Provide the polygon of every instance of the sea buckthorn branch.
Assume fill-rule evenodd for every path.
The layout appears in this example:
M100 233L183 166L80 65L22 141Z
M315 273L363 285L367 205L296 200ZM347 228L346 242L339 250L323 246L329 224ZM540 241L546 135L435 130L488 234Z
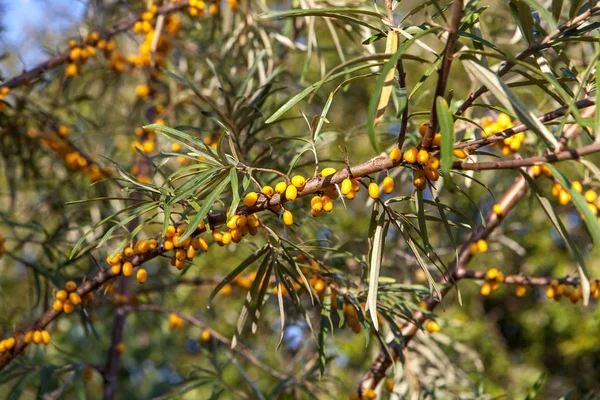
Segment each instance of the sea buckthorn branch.
M600 5L595 5L572 19L558 26L556 30L550 33L545 37L534 43L522 52L516 57L516 60L521 61L548 46L563 33L568 29L575 28L587 21L592 16L593 16L600 11ZM457 110L456 115L460 116L470 107L475 100L488 91L488 89L484 84L475 91L476 92L470 94ZM516 64L510 61L509 61L498 71L497 75L501 77L511 70Z
M405 162L392 162L389 157L379 156L363 163L338 171L334 174L323 177L319 175L306 181L304 188L297 193L299 198L319 192L335 184L340 184L345 178L358 178L400 166L406 166ZM253 207L240 206L236 212L240 215L250 215L282 204L286 201L285 197L276 193L270 197L261 193ZM510 210L525 192L528 186L524 178L520 177L498 204L504 210ZM116 276L108 268L101 271L93 278L76 289L79 295L84 296ZM165 249L163 240L159 240L155 249L142 254L136 254L123 260L131 263L134 268L140 266L145 262L163 254L169 250ZM17 342L14 351L3 354L0 358L0 371L18 354L27 346L21 338ZM60 311L48 310L33 325L33 329L45 327L59 315ZM215 214L208 214L207 219L210 226L214 228L224 224L227 220L227 213L222 212ZM482 234L476 235L465 244L464 251L461 251L461 257L468 257L468 247L473 243L489 234L487 229ZM500 220L499 216L494 214L489 217L487 228L495 227ZM197 228L192 235L195 237L206 231L206 228ZM457 266L450 264L453 268L461 267L460 262ZM574 131L573 126L565 132ZM559 146L558 150L562 150L563 146ZM565 137L571 137L568 133Z
M57 55L29 70L24 72L17 76L10 79L4 83L0 84L0 88L6 87L11 89L22 85L30 83L48 71L56 67L69 62L69 57L72 49L68 49ZM135 23L142 20L142 16L135 16L118 22L103 32L99 34L99 40L106 40L120 33L131 29ZM163 15L190 5L188 0L182 0L177 3L170 3L157 9L157 15Z
M595 153L600 151L600 142L595 142L591 144L577 149L570 149L560 152L551 154L520 159L470 163L464 162L455 162L452 167L452 169L459 170L472 170L477 171L486 170L509 169L519 168L528 166L539 165L546 163L552 163L569 160L577 159L583 156Z
M505 275L502 283L511 284L533 286L549 286L554 282L576 286L580 284L581 280L577 277L567 276L561 278L557 277L529 276L522 274L518 274L514 275ZM462 279L484 280L488 279L486 275L487 271L482 271L464 270L458 277Z
M120 312L125 313L135 311L151 311L165 313L174 314L193 325L210 333L210 337L223 344L227 348L231 348L232 342L200 320L196 318L183 313L179 310L165 307L153 304L140 304L136 305L125 305L120 308ZM284 375L268 366L258 359L254 353L238 341L234 349L233 350L241 355L250 362L271 375L276 378L282 380L290 379L291 377Z
M444 51L441 67L434 94L432 104L427 130L422 139L420 147L427 150L431 147L438 124L437 109L437 99L439 96L444 97L451 65L453 60L455 46L458 36L460 24L463 14L463 10L464 4L463 0L454 0L452 8L452 12L450 24L448 28L448 35Z
M462 149L467 151L474 150L492 144L500 142L509 137L528 130L529 129L525 124L520 124L491 135L465 143L456 144L455 149ZM538 120L543 123L548 122L563 116L567 113L569 107L566 105L544 114L538 117ZM575 102L575 107L579 109L584 109L595 105L595 100L592 98L586 98ZM436 155L439 151L435 151L431 153Z
M463 245L460 250L457 258L448 265L447 271L438 282L444 284L440 290L442 299L438 299L432 295L428 296L423 303L424 309L432 311L466 273L468 264L474 255L470 251L470 247L478 241L486 238L499 226L501 222L525 194L529 186L528 181L523 176L519 176L512 185L502 197L497 204L502 210L501 214L491 211L486 218L486 224L479 227ZM420 311L413 312L413 318L418 324L406 322L401 329L403 338L401 348L394 340L387 344L392 356L391 358L387 351L382 350L372 364L358 386L359 399L366 389L374 389L385 376L388 369L418 331L420 326L428 319L427 315ZM555 151L559 152L563 150L569 140L578 134L579 126L575 124L571 126L563 132L564 141L560 141ZM535 180L531 167L528 172ZM589 116L593 111L587 111L585 117Z
M306 181L304 188L297 193L299 198L322 191L322 190L335 184L340 184L344 179L362 177L397 167L407 165L402 162L392 162L388 157L380 156L363 163L338 171L334 174L323 177L319 175ZM247 215L256 213L281 204L285 201L285 197L276 193L271 198L261 193L256 203L252 207L240 206L236 212L240 215ZM122 261L129 261L134 268L167 252L163 240L159 240L155 249L143 254L137 254ZM84 296L117 275L112 274L109 268L98 273L90 282L97 282L95 285L86 284L78 288L79 294ZM0 370L6 366L10 361L27 346L19 339L15 351L11 353L6 353L0 357ZM35 323L34 327L45 327L61 313L50 309ZM209 214L207 218L210 226L214 228L224 224L228 220L225 212L214 214ZM511 190L515 192L526 189L526 183L523 178L519 185L515 184ZM197 228L192 235L195 237L206 231L206 228ZM502 200L499 204L503 209L508 210L509 202ZM468 243L469 245L481 237L477 237ZM559 117L561 113L555 113L555 117Z

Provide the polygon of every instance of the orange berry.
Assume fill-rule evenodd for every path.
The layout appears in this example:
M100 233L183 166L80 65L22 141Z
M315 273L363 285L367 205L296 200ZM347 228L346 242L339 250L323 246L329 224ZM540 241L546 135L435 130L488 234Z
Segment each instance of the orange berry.
M410 147L409 149L405 151L403 157L404 161L410 164L414 164L417 160L418 151L416 147Z

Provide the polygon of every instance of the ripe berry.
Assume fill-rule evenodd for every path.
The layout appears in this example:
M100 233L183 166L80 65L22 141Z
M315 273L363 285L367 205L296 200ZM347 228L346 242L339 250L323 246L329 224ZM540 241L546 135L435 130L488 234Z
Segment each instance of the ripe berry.
M50 335L46 330L42 330L44 331L41 331L41 336L42 342L46 345L50 343L51 339Z
M562 189L561 189L558 196L559 204L563 205L567 205L571 200L571 195L566 190Z
M33 339L33 331L27 331L24 337L24 343L27 344L31 343Z
M306 183L306 181L304 177L300 175L295 175L297 176L292 177L291 181L292 183L297 189L302 190L304 187Z
M385 381L385 387L389 392L393 391L394 387L394 382L391 378L387 378Z
M391 151L389 156L390 160L394 163L398 163L401 161L402 157L402 153L400 149L396 147Z
M63 301L67 300L68 296L68 294L65 290L61 290L57 292L55 297L56 297L57 300Z
M515 287L515 293L517 297L521 297L525 296L526 292L526 286L521 284L520 284Z
M230 232L224 232L222 236L222 244L225 245L229 244L231 242L232 238Z
M426 330L430 333L432 333L439 332L441 329L438 324L434 321L429 321L426 326Z
M333 207L333 204L329 196L323 196L322 199L323 207L323 211L327 212L331 212Z
M275 187L275 191L280 195L285 193L287 188L287 183L285 182L278 182Z
M342 182L340 190L343 195L348 195L352 190L352 180L348 178L345 178Z
M70 292L73 291L75 291L77 287L76 283L73 281L68 281L65 285L65 289Z
M42 342L42 336L40 331L38 330L37 330L33 332L32 339L33 343L38 344Z
M324 177L334 174L337 171L333 168L329 167L330 168L326 168L321 171L321 176Z
M133 267L132 263L128 262L127 262L123 264L122 268L122 272L124 276L131 276L133 272Z
M380 198L379 197L379 187L376 182L371 182L368 187L369 196L374 199Z
M210 331L205 329L202 333L201 336L201 340L202 342L206 342L210 341L211 337L211 335Z
M418 151L416 147L410 147L406 152L405 150L403 157L405 162L410 163L408 164L413 164L417 161L417 157Z
M587 190L584 195L585 199L588 203L593 203L597 198L598 197L596 192L592 190Z
M261 192L269 197L273 196L274 192L274 189L270 186L263 186Z
M487 251L488 250L488 246L485 240L481 239L477 241L477 247L479 252L483 253Z
M257 202L258 198L258 194L255 192L250 192L244 197L243 204L248 207L252 207Z
M134 254L134 250L130 247L128 247L124 249L124 255L127 257L132 257Z
M69 314L73 312L74 311L74 307L72 303L68 300L63 304L63 312L67 314Z
M73 305L77 305L81 303L81 297L75 292L73 292L69 294L69 300Z
M420 124L419 129L419 134L422 136L424 136L426 133L428 129L428 122L424 122Z
M441 134L438 133L434 135L433 143L432 141L433 146L439 147L441 144Z
M63 301L56 299L53 304L53 310L57 312L60 312L63 308Z
M293 224L293 217L292 213L288 210L285 210L283 214L283 220L285 224L289 226Z
M111 271L113 275L117 275L121 273L121 269L122 267L120 263L116 264L111 266Z
M292 201L296 199L297 195L297 190L296 186L292 185L290 185L286 188L285 195L286 199L290 201Z
M387 176L388 177L384 178L382 185L383 191L388 194L392 193L392 192L394 189L394 181L391 177Z
M439 169L440 165L440 161L437 157L433 156L430 156L426 166L429 169L435 170Z
M574 189L579 193L582 193L583 188L582 187L581 183L578 181L573 181L571 184ZM587 195L587 192L586 193Z
M489 280L495 280L497 277L499 273L499 272L496 268L492 268L488 270L486 274L486 278Z
M429 154L426 149L421 149L417 154L417 162L422 165L426 165L428 162L429 158Z
M147 278L147 272L145 269L141 268L137 271L136 277L138 282L142 284L146 282Z
M495 204L493 207L493 212L498 215L501 216L503 214L503 210L501 205L499 204Z
M485 282L480 288L480 294L483 296L487 296L489 295L491 291L491 287L489 283L487 282Z
M466 159L467 157L467 153L462 149L455 149L454 148L453 153L456 158L462 159Z

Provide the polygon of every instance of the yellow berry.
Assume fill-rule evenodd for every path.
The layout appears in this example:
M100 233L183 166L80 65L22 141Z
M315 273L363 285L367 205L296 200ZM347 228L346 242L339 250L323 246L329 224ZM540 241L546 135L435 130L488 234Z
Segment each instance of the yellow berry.
M61 290L57 292L55 298L58 300L62 301L66 301L68 297L68 295L67 291L63 290Z
M383 191L388 194L392 193L392 192L394 189L394 180L390 177L388 176L383 180L382 185Z
M348 178L345 178L342 182L340 190L343 195L348 195L352 190L352 180Z
M439 169L440 165L440 161L437 157L433 156L430 156L428 161L427 164L427 168L430 169L435 170Z
M81 303L81 298L79 294L75 292L73 292L69 294L69 300L73 305L77 305Z
M229 232L224 232L222 236L222 241L221 241L223 245L226 245L230 243L232 239L231 233Z
M243 202L245 206L250 207L254 206L256 203L258 199L258 194L255 192L249 192L244 198Z
M56 299L53 304L53 310L57 312L59 312L62 310L63 306L63 301Z
M592 190L587 190L584 195L585 199L588 203L593 203L597 198L598 197L596 192Z
M422 165L426 165L428 162L429 158L429 154L426 149L422 149L418 152L417 157L417 162Z
M571 195L566 190L562 189L561 189L558 196L559 204L563 205L567 205L571 200Z
M337 171L333 168L329 167L330 168L326 168L321 171L321 175L322 177L326 177L335 173Z
M122 272L124 276L131 276L133 272L133 267L132 263L128 262L125 262L122 267Z
M323 208L323 201L321 197L319 196L314 196L311 200L311 209L317 212L320 212Z
M493 212L499 216L503 214L503 210L501 205L499 204L495 204L493 207Z
M496 268L492 268L488 270L486 274L486 278L489 280L495 280L497 277L499 273L499 272Z
M441 144L441 134L438 133L434 135L433 143L432 141L433 146L439 147Z
M37 330L33 332L32 339L33 343L38 344L42 342L42 335L40 331L38 330Z
M27 331L24 337L24 343L27 344L31 343L33 339L33 331Z
M414 164L417 160L417 157L418 151L416 147L410 147L409 149L405 151L403 157L404 161L410 164Z
M148 96L150 93L150 87L147 85L138 85L136 88L136 95L143 98Z
M260 191L264 194L270 197L273 196L274 192L274 189L270 186L263 186L262 190Z
M111 271L113 275L119 275L121 272L121 267L122 269L121 263L119 263L111 266Z
M292 201L296 199L297 195L297 190L296 186L292 185L289 185L286 189L285 194L285 198L290 201Z
M331 212L333 207L333 203L329 196L324 196L322 197L323 211L327 212Z
M141 268L137 271L136 277L138 282L142 284L146 282L147 278L147 272L145 269Z
M128 247L124 249L124 255L127 257L132 257L134 254L134 250L130 247Z
M429 321L426 326L426 330L431 333L439 332L441 329L438 324L434 321Z
M426 133L428 129L429 124L427 123L429 122L424 122L420 124L419 129L419 134L422 136L424 136Z
M393 391L394 387L394 382L391 378L387 378L385 381L385 388L389 391Z
M116 351L120 354L123 354L125 350L125 346L123 342L119 342L116 347Z
M477 241L477 243L478 251L482 253L486 252L488 250L488 246L486 241L482 239L481 239Z
M288 210L285 210L283 214L283 220L285 224L289 226L293 224L293 217L292 213Z
M394 163L398 163L401 161L402 157L402 153L400 149L396 147L391 151L389 156L390 160Z
M68 64L65 70L65 76L68 77L73 77L79 74L79 68L77 64L71 63L69 64Z
M462 149L455 149L454 148L453 153L456 158L462 159L466 159L467 157L467 153Z
M519 284L515 287L515 293L517 297L521 297L525 296L527 290L525 285Z
M291 181L292 183L297 189L302 190L304 187L306 183L306 181L304 177L300 175L295 175L297 176L292 177Z
M579 193L582 193L583 188L582 187L581 183L578 181L573 181L571 185L572 185L573 189Z
M51 339L50 335L46 330L42 330L44 331L41 331L41 336L42 342L46 345L50 343Z
M204 342L208 342L211 338L211 334L209 330L206 329L202 331L201 337L201 341Z
M374 199L380 198L379 197L379 187L376 182L371 182L368 187L369 196Z
M69 301L65 301L63 305L63 312L66 312L64 313L69 314L73 312L74 310L73 304Z
M77 287L76 283L73 281L67 281L65 285L65 289L70 292L73 291L75 291Z
M275 189L276 192L281 195L285 193L287 188L287 183L285 182L280 182L276 184Z
M487 296L489 295L491 291L491 287L489 283L487 282L485 282L480 288L480 294L483 296Z

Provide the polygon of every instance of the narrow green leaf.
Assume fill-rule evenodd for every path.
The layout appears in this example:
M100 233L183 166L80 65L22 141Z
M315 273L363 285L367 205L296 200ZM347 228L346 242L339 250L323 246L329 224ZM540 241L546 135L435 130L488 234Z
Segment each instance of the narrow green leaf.
M375 202L373 206L372 215L377 221L373 231L373 235L370 240L369 284L369 288L367 298L365 311L369 312L375 330L379 329L377 314L377 294L379 282L378 282L383 253L385 233L387 224L385 222L385 214L378 202Z
M441 149L441 168L445 171L449 171L452 165L453 159L454 132L454 121L452 115L449 110L447 102L441 95L436 100L436 110L438 119L440 126L440 130L442 138Z

